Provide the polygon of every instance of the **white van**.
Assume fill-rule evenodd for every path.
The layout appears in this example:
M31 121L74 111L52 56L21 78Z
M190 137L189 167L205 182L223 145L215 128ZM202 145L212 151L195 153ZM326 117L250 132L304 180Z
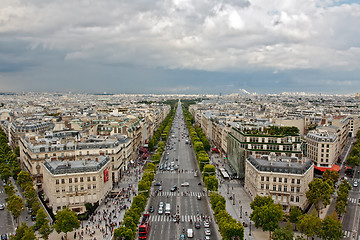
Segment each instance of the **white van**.
M187 237L189 238L193 238L193 229L187 229Z
M170 215L171 213L171 207L170 203L166 203L165 208L165 213L166 215Z

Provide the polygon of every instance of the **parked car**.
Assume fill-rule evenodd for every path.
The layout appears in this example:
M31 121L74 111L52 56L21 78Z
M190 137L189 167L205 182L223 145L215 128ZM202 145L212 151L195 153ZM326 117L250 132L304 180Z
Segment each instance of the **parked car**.
M200 229L201 225L200 222L196 221L198 222L195 222L195 227L196 229Z
M181 184L181 187L188 187L189 186L189 182L185 182Z
M4 204L0 204L0 210L4 210L5 208Z

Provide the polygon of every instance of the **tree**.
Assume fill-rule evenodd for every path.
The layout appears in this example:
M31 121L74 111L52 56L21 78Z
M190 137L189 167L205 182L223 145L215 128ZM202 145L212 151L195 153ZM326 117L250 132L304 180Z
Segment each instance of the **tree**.
M36 238L34 231L29 227L25 224L27 223L23 223L16 229L16 233L15 236L12 237L12 239L17 240L35 240Z
M29 172L23 171L21 171L18 175L17 182L22 189L24 189L29 185L33 186L32 185L32 178Z
M294 236L294 234L292 230L292 227L290 223L289 223L283 228L279 228L275 229L272 235L272 239L275 240L293 240Z
M319 232L319 237L320 237L325 240L338 240L343 239L344 233L342 229L342 226L340 221L336 219L336 215L331 215L333 216L326 216L324 220L323 220L321 224L321 228Z
M66 208L61 211L58 211L56 215L56 220L54 226L55 229L57 233L64 232L65 234L65 239L67 239L67 233L72 231L80 227L80 222L77 217L77 216L74 212L67 208Z
M19 196L14 195L10 196L7 206L8 209L11 213L17 220L18 226L19 224L19 216L21 215L21 211L24 206L24 204L23 200Z
M243 239L244 237L244 228L240 222L234 222L236 223L230 222L226 223L225 223L224 227L225 231L225 236L224 240L239 239Z
M281 205L277 204L274 204L273 200L269 201L269 196L267 197L258 197L258 195L250 205L253 210L253 211L250 216L250 220L254 221L256 227L262 227L263 231L269 231L270 237L271 239L271 232L272 232L279 227L279 222L282 218L283 213ZM254 204L252 203L255 202Z
M15 189L11 182L5 186L4 189L5 193L9 196L13 196L11 195L15 194Z
M47 216L44 210L42 208L38 210L36 216L36 221L34 225L35 230L36 230L40 229L42 225L46 224L50 221L47 218Z
M323 174L324 181L325 180L329 180L333 182L334 185L338 180L339 178L339 172L338 172L331 170L326 170Z
M38 231L43 239L47 240L49 239L49 235L52 233L53 229L48 223L43 225L42 225L40 229Z
M346 161L347 164L353 168L356 166L359 166L359 156L355 155L356 156L349 156Z
M309 189L306 193L306 196L310 204L314 204L315 208L317 211L319 217L320 208L321 210L321 204L320 206L321 203L323 207L326 207L329 203L330 205L330 195L334 192L334 188L332 182L328 180L324 181L318 178L315 178L314 180L309 183Z
M298 227L301 233L305 234L307 236L307 240L309 237L313 237L317 232L319 228L320 230L321 224L321 219L314 214L308 215L309 214L305 214L301 217L300 218L298 223Z
M205 177L204 181L206 188L210 191L217 191L218 189L218 184L219 186L218 179L214 176L207 176L209 177Z
M295 231L296 229L296 225L299 220L299 219L303 214L303 213L300 208L296 206L293 206L290 208L289 217L290 222L295 224Z
M5 181L6 183L11 175L11 173L9 167L5 166L7 167L3 167L1 171L1 179Z
M129 229L124 226L120 226L119 228L115 229L114 234L114 239L117 240L133 240L133 236L135 235L132 229Z

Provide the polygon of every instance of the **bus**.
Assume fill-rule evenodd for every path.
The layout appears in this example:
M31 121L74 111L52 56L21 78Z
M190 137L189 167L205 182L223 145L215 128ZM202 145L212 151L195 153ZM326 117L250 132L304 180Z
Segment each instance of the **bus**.
M229 175L224 168L219 168L219 170L221 174L224 179L229 179Z
M147 239L149 233L150 227L150 214L144 214L140 225L139 226L139 239Z

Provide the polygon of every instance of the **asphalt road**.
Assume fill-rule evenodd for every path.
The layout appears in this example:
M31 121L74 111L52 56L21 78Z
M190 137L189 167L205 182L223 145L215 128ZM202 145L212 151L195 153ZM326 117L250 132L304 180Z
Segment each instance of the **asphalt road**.
M179 169L171 171L165 170L159 170L155 177L155 182L161 182L163 191L159 191L159 186L153 186L152 195L150 199L150 206L154 206L154 211L151 215L150 220L151 227L148 239L154 240L163 239L180 239L181 234L187 235L187 229L193 229L194 234L193 239L205 239L205 235L204 220L199 220L202 216L210 216L210 211L206 194L205 188L199 184L201 180L199 176L195 176L195 172L198 169L191 145L186 143L186 140L190 141L187 128L183 118L181 105L179 104L168 141L170 148L166 150L161 163L167 162L170 166L173 161L174 165L178 165ZM171 211L171 215L159 214L158 211L160 202L164 202L164 211L166 203L170 203ZM210 239L217 239L213 223L210 222L210 228L211 234ZM179 223L174 222L172 216L174 216L179 213ZM194 225L195 221L199 221L201 225L200 229L196 229ZM170 190L175 184L179 190L171 192ZM180 186L183 182L188 182L190 186L184 187ZM197 196L201 197L200 201ZM154 193L157 191L157 195Z
M355 172L353 179L349 179L350 184L353 186L352 190L349 193L347 212L344 217L343 220L344 239L351 239L360 240L360 206L359 202L360 196L360 188L359 186L355 187L354 188L353 184L356 180L360 184L360 173Z
M13 233L14 229L12 219L12 217L9 211L5 208L6 209L0 210L0 235L6 234ZM0 204L2 204L6 206L5 198L7 198L7 196L5 192L4 193L3 183L4 182L0 181L1 184L0 189Z

